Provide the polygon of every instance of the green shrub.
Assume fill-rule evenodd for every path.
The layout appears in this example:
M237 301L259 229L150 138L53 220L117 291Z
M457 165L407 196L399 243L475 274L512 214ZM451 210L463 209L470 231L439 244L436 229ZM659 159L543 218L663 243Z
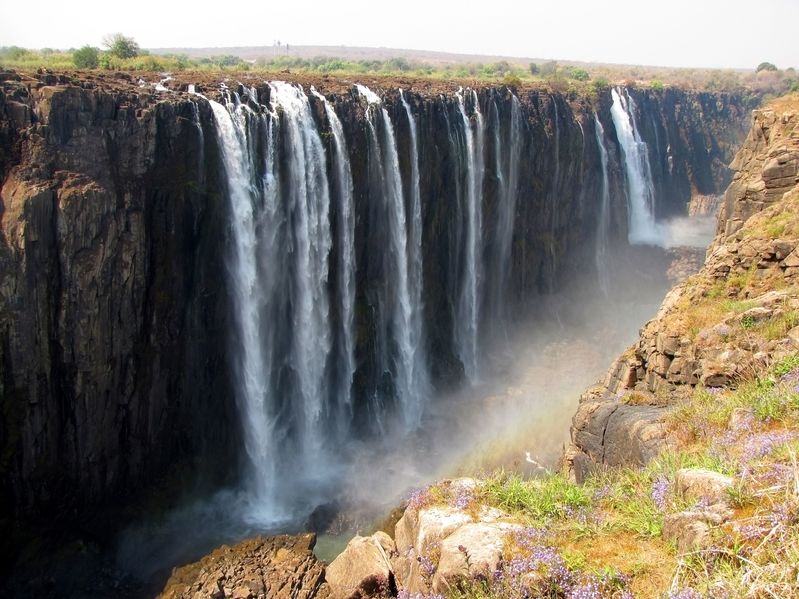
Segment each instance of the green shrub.
M650 85L653 90L657 90L659 91L664 89L664 85L662 81L658 80L655 80L651 81Z
M97 68L99 64L99 49L88 45L86 45L72 53L72 58L76 67L80 69L90 69Z
M570 73L571 78L580 81L589 81L590 77L589 73L585 69L573 68Z
M592 83L594 90L598 93L607 89L610 87L610 83L607 78L602 77L594 79L593 83Z
M522 85L522 81L520 77L514 74L508 73L503 79L503 84L510 88L515 89Z
M2 53L3 57L12 60L19 60L25 58L31 54L30 50L16 46L10 46L2 49Z
M756 71L756 72L767 71L778 71L778 69L773 63L767 62L762 62L757 66Z

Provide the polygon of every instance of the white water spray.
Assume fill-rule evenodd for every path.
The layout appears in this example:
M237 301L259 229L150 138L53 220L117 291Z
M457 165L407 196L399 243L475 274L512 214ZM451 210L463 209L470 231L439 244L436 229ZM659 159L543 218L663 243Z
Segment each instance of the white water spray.
M602 172L602 185L596 245L596 266L600 288L606 296L610 286L610 276L608 258L609 248L610 202L608 168L608 155L604 143L604 129L595 111L594 113L595 133L597 146L599 150Z
M387 110L382 105L380 98L365 86L357 85L358 92L368 101L367 120L372 148L371 160L376 161L387 220L391 281L386 282L391 286L384 299L392 306L388 312L390 321L384 329L389 332L396 354L393 360L384 357L383 364L394 363L395 390L404 427L408 431L416 429L421 421L425 390L418 384L422 377L415 377L416 353L422 348L412 342L417 333L412 334L414 308L409 284L408 233L396 141L393 126ZM385 340L376 344L386 352L390 352L391 343Z
M646 143L640 137L635 120L635 103L626 90L622 92L614 88L612 92L613 103L611 107L611 114L622 150L627 181L628 201L628 239L630 244L640 244L657 245L661 243L661 235L654 218L654 191Z
M480 289L482 274L482 190L484 167L484 128L477 95L473 91L474 114L475 122L473 131L472 122L467 115L462 90L457 93L459 111L461 116L466 148L466 217L465 268L458 306L458 315L456 319L456 345L468 380L473 383L479 379L479 347Z

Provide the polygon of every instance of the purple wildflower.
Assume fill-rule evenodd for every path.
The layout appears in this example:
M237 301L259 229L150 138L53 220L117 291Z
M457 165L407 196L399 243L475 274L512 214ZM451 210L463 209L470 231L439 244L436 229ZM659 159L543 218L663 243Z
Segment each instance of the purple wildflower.
M409 493L408 500L408 507L417 510L425 506L429 499L430 498L429 487L414 489Z
M676 591L669 592L668 599L702 599L702 595L692 588L689 587Z
M460 487L452 500L453 507L460 509L466 509L474 500L474 494L473 489L466 487Z
M416 558L421 567L422 573L428 576L432 576L436 570L436 566L433 561L429 556L421 555Z
M741 539L745 541L753 541L762 539L769 530L765 528L754 524L748 524L740 527L738 530Z
M574 586L566 595L567 599L602 599L604 595L601 587L598 581L592 580L584 584Z
M652 485L651 496L653 502L660 512L665 511L667 504L667 498L670 488L670 483L668 479L662 476L661 476L656 479Z
M600 501L610 496L611 494L611 489L610 485L605 485L594 491L592 498L594 502Z
M799 437L796 432L782 431L772 431L752 435L744 441L742 456L742 460L746 462L769 455L777 448Z
M397 596L397 599L445 599L443 595L439 594L433 594L411 593L406 590L400 590Z

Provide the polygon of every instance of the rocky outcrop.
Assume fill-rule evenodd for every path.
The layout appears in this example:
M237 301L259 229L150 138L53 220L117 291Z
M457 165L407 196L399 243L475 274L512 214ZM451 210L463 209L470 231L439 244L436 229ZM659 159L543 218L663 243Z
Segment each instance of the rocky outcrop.
M747 138L731 165L736 172L734 179L725 193L723 205L718 224L718 237L722 240L737 232L748 218L782 198L784 194L795 187L799 178L799 114L792 111L785 112L767 109L754 111L751 129Z
M326 579L331 591L331 599L359 599L367 597L396 596L396 584L390 560L396 556L396 545L389 535L383 532L378 532L369 537L354 536L345 549L326 569Z
M740 170L726 193L719 220L719 234L709 250L702 271L669 291L656 317L642 328L639 341L612 365L604 381L582 395L571 429L571 443L564 456L565 467L580 481L596 465L644 464L671 443L665 417L673 406L699 386L707 388L736 386L737 381L751 373L755 365L769 363L797 349L792 337L795 311L799 308L799 209L799 189L794 169L799 138L795 132L797 112L778 114L768 110L755 112L752 132L733 163Z
M705 195L697 194L692 197L688 207L688 216L716 216L721 207L723 200L723 195Z
M315 543L315 535L307 534L294 537L286 535L268 538L259 537L243 541L232 547L224 545L197 562L175 569L159 598L166 599L324 599L334 596L325 582L324 565L315 558L312 551Z

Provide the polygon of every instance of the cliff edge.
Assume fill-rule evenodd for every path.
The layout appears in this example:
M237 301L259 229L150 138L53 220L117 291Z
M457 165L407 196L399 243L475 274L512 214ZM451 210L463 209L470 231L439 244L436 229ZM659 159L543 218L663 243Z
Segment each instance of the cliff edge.
M726 192L719 217L718 234L708 251L705 265L699 273L676 286L668 293L655 318L642 327L640 339L613 363L605 379L582 395L571 429L571 444L565 456L568 469L577 480L583 480L596 465L644 464L675 441L666 424L666 415L699 388L734 388L762 368L794 353L799 345L799 288L799 128L799 102L781 101L778 111L770 107L754 111L751 131L732 164L737 173Z

